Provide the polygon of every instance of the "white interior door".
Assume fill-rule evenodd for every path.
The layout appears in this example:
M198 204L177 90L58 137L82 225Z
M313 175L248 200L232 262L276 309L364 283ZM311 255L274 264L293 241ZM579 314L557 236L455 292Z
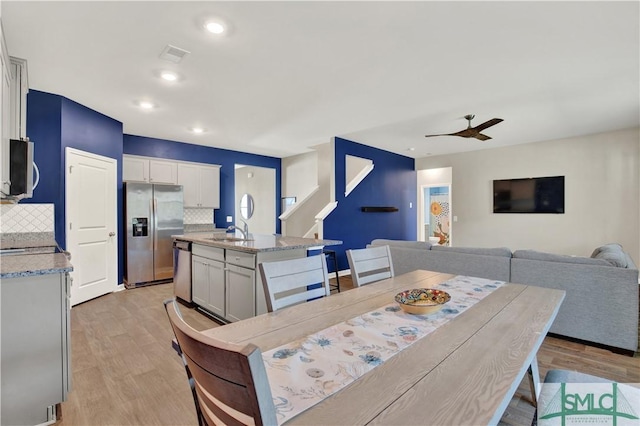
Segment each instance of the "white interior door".
M117 217L116 180L117 160L70 148L66 148L66 237L67 249L71 254L71 262L74 268L72 273L71 304L74 305L111 292L117 288L117 236L116 231Z

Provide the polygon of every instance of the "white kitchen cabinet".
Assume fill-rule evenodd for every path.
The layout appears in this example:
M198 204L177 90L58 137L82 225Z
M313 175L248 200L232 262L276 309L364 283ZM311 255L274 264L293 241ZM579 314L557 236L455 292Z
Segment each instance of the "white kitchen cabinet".
M123 155L123 181L127 181L153 183L177 184L177 162L173 161L130 155Z
M123 181L145 182L149 183L149 160L146 158L133 156L123 155Z
M0 194L5 193L9 193L9 163L10 159L9 154L9 144L7 141L10 137L10 102L11 98L10 94L11 90L11 73L10 62L3 34L1 20L0 22L0 63L1 69L0 94L1 99L0 110L0 132L2 144L0 142Z
M67 273L53 273L49 274L19 277L2 279L1 320L1 364L2 378L1 401L1 424L42 424L48 420L50 407L66 400L71 386L69 277Z
M226 250L225 256L226 262L226 318L232 321L237 321L255 316L256 314L255 304L256 296L256 255L249 253L232 250Z
M257 270L259 262L292 259L306 257L306 248L260 251L254 253L205 245L194 243L192 247L192 297L195 304L225 321L233 322L259 315L267 312L265 295L261 277Z
M185 208L209 208L214 209L220 207L220 166L178 162L177 183L183 186Z
M19 58L10 57L11 74L10 111L10 137L13 139L22 139L26 138L26 108L28 88L28 82L27 61Z
M149 179L150 183L177 184L177 163L172 161L159 160L153 159L149 159Z
M255 269L246 268L233 265L227 265L226 288L226 317L232 321L237 321L256 316L254 302L256 297L255 292Z
M192 258L192 272L193 276L192 283L192 298L195 303L213 313L222 317L226 316L225 305L225 266L224 262L208 259L204 257L194 255Z

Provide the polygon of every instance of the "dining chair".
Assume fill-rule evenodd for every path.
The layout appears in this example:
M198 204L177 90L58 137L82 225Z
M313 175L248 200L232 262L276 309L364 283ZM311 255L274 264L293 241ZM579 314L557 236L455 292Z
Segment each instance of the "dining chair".
M264 288L267 310L271 312L295 304L301 303L313 299L330 295L329 281L325 254L288 260L259 263L260 272Z
M346 251L348 261L354 286L357 287L380 280L394 277L394 273L391 255L389 246L380 246L362 249L352 249Z
M190 384L195 391L194 396L199 425L270 425L277 424L275 409L260 349L251 343L244 346L229 343L206 336L189 326L182 317L175 298L163 302L181 352Z

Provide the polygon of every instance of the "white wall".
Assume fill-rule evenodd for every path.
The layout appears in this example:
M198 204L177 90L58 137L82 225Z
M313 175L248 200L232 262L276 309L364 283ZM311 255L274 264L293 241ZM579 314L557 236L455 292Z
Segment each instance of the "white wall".
M282 197L296 197L298 202L316 187L318 179L318 160L317 151L311 152L284 158L283 157L281 166L282 172L281 180L282 182Z
M335 199L334 188L334 146L333 142L312 147L315 152L284 158L282 162L282 178L283 196L297 196L297 204L315 189L312 196L307 198L304 204L298 206L286 220L282 222L282 234L289 236L304 236L315 224L315 216L329 203Z
M275 169L252 166L243 166L235 169L235 224L242 228L240 212L240 200L243 194L247 193L251 194L254 199L255 208L252 218L246 221L249 226L249 232L259 234L275 234L276 218L275 193Z
M639 205L640 129L636 128L588 136L448 155L423 158L415 161L417 170L451 166L453 170L452 179L452 212L459 218L455 225L455 246L506 247L513 249L532 249L557 253L589 256L595 247L610 242L621 243L637 265L640 258L640 209ZM565 175L565 214L492 214L492 180L498 179L549 176Z

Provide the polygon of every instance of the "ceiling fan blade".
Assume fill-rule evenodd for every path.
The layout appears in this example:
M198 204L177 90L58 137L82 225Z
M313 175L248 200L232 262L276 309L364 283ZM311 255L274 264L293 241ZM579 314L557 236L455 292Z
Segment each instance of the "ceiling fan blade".
M433 134L431 135L425 135L425 137L430 137L447 136L454 136L451 134Z
M479 133L475 136L474 136L475 138L481 141L485 141L491 139L493 139L492 138L486 135Z
M461 131L451 134L451 136L456 136L468 138L473 137L474 137L479 133L473 128L468 128Z
M489 120L473 128L474 129L478 132L480 132L485 129L489 127L493 126L503 121L504 120L499 118L496 118Z

